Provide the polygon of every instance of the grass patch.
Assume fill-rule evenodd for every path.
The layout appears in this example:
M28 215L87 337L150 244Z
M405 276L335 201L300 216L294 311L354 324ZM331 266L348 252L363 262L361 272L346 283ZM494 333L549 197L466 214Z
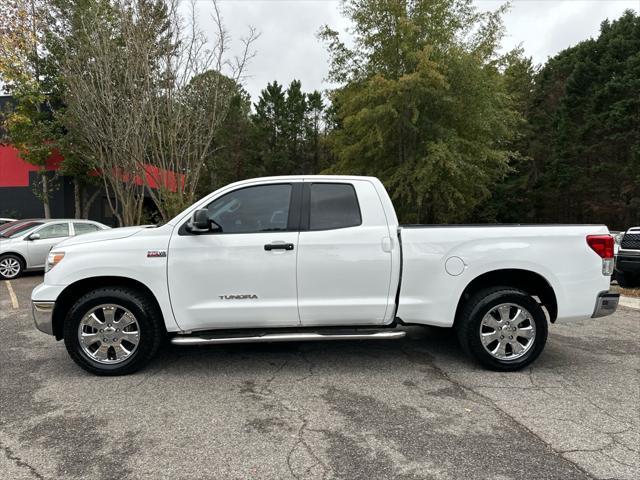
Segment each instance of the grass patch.
M622 288L616 285L612 285L611 288L612 291L620 293L622 295L630 297L640 298L640 288Z

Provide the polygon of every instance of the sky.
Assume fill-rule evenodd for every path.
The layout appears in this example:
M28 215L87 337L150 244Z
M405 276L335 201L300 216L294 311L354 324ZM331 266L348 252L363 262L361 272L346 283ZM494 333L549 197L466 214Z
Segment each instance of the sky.
M318 30L325 24L347 35L348 21L340 15L339 0L217 0L224 23L232 38L231 49L237 51L240 47L239 38L246 34L248 25L255 26L261 35L254 45L255 55L248 67L244 85L255 103L261 90L270 82L275 80L286 85L293 79L301 79L303 91L326 90L332 86L325 79L328 72L329 59L325 46L317 37ZM597 37L600 23L605 19L616 19L627 9L640 10L640 0L514 0L510 10L505 16L506 36L502 44L505 51L522 44L526 55L532 57L535 63L544 63L546 59L562 50L590 37ZM198 0L200 26L206 31L212 28L210 1ZM505 2L498 0L475 0L476 5L483 10L493 10Z

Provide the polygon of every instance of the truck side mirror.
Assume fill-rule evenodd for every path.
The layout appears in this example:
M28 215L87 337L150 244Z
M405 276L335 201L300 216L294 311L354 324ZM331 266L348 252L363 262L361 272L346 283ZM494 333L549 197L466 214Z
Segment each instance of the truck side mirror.
M217 232L221 232L222 228L215 222L208 217L209 213L207 209L199 209L193 212L191 219L187 225L188 231L195 233Z

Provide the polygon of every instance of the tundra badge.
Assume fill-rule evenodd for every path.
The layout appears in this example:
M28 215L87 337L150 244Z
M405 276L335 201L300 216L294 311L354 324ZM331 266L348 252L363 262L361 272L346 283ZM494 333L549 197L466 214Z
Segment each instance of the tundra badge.
M223 300L248 299L258 299L258 296L254 294L239 294L241 295L235 294L237 295L219 295L219 298Z

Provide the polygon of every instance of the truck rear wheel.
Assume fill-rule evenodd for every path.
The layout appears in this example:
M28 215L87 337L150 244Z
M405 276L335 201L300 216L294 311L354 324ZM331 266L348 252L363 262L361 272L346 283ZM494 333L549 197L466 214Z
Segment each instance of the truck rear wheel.
M156 353L164 336L164 330L161 324L161 316L154 303L143 294L133 289L118 287L102 287L89 292L80 298L69 311L64 326L64 342L70 357L83 369L93 374L109 376L130 374L144 367Z
M535 360L545 347L548 331L547 319L540 305L526 292L508 287L496 287L482 290L471 296L463 308L456 327L459 340L464 351L490 369L501 371L511 371L521 369Z

